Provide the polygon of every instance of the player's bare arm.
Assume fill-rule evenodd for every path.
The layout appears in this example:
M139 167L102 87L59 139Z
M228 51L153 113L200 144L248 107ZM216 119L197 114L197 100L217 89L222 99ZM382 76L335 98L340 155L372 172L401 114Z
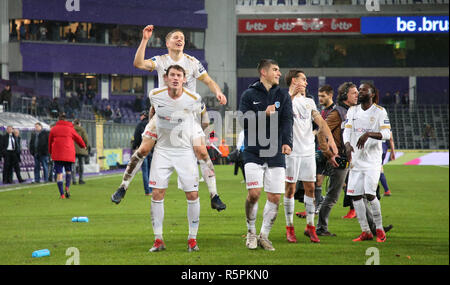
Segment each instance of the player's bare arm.
M331 150L334 156L338 154L338 150L331 132L326 122L322 117L318 111L314 110L313 110L311 115L313 120L319 127L318 137L319 136L323 136L325 137L328 144L328 146Z
M366 132L359 138L356 147L357 145L358 149L362 149L363 148L365 144L368 139L369 138L378 139L376 140L381 140L382 138L382 134L379 132Z
M391 160L395 160L396 159L395 154L395 147L393 137L393 135L391 131L390 142L389 140L390 146L390 158Z
M216 82L207 74L200 79L205 85L207 85L211 92L214 93L217 99L221 105L226 105L227 101L226 97L222 92L220 88Z
M154 69L154 63L151 59L145 60L145 52L147 44L152 35L154 27L153 25L148 25L143 29L142 34L142 39L140 44L135 55L135 58L133 64L135 67L144 70L148 70L150 71Z
M352 159L352 154L350 153L354 152L354 150L350 143L348 142L346 143L345 144L346 153L347 159L350 163Z

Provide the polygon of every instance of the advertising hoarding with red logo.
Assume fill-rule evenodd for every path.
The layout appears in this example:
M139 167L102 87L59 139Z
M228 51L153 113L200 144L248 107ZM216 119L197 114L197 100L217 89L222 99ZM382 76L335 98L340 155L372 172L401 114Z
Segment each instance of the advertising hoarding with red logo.
M360 18L293 18L291 19L239 19L238 24L238 33L243 34L279 34L302 33L360 33Z

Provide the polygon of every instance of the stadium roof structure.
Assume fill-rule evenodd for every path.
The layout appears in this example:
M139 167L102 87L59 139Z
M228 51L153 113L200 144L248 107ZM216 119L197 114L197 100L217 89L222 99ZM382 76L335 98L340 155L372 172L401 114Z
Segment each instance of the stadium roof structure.
M28 114L17 113L7 112L0 112L0 130L4 131L8 126L12 126L22 131L29 131L34 130L35 123L40 122L44 130L50 130L50 126L46 123L38 120L37 118L32 116Z

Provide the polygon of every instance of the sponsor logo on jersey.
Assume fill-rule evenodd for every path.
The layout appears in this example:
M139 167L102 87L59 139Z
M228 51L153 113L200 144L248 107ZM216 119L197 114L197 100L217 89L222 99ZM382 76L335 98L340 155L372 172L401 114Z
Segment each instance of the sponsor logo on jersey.
M372 129L361 128L357 128L356 127L355 132L365 133L368 132L372 132Z
M256 105L262 103L260 102L255 102L254 100L253 104Z
M258 182L256 181L254 182L249 182L248 181L247 186L258 186Z
M356 190L349 190L348 188L347 193L353 194L355 191Z
M384 122L384 124L390 124L390 123L389 119L385 119Z

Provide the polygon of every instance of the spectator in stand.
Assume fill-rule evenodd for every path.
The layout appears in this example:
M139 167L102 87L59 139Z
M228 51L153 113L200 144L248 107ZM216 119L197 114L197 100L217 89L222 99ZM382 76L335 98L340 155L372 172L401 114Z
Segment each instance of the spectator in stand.
M11 111L11 103L12 95L11 88L10 84L7 84L2 92L1 91L0 98L0 104L3 104L4 106L4 110L7 111Z
M401 98L400 91L396 91L394 94L394 103L397 105L401 104Z
M47 36L48 30L45 24L46 23L41 23L39 29L39 36L40 34L39 39L41 41L45 41L47 40Z
M69 100L69 104L72 110L74 111L75 117L78 117L78 114L81 110L81 105L78 97L76 93L74 92L72 92L70 97Z
M93 89L91 83L90 85L89 83L88 88L86 92L87 103L88 105L92 105L93 103L93 101L96 95L95 91Z
M38 29L38 25L33 21L35 20L31 20L30 25L29 23L30 36L30 40L37 40Z
M29 112L27 112L33 116L38 116L39 112L39 105L37 101L37 97L35 96L34 95L31 99L31 102L29 108Z
M66 115L63 111L57 115L59 119L51 130L49 136L49 152L54 163L55 171L57 175L56 179L61 199L70 198L70 192L69 188L71 183L71 179L72 165L75 161L75 152L74 141L82 148L87 148L82 138L77 133L74 128L72 123L66 121ZM65 188L63 188L63 167L66 174L65 178Z
M69 29L68 33L66 34L66 38L69 43L71 43L75 41L75 35L72 31L72 29Z
M113 114L113 120L115 123L119 123L119 125L122 121L122 115L119 107L117 107Z
M402 105L407 106L409 105L409 93L406 92L406 94L405 92L401 98L401 101Z
M42 164L43 174L43 179L46 184L48 181L48 141L49 135L48 131L42 129L42 124L38 122L35 125L35 131L32 135L28 146L31 154L34 158L34 183L40 183L40 169Z
M112 121L111 120L113 114L111 108L111 106L109 105L107 105L105 110L103 110L103 114L104 118L108 121Z
M76 89L76 93L78 97L80 103L82 104L84 99L85 92L83 83L80 82L77 88Z
M16 41L18 40L17 25L15 21L16 20L12 20L12 27L10 36L10 40L12 41Z
M382 101L383 103L383 105L389 105L393 103L393 98L390 93L391 92L386 92L386 93Z
M142 95L137 95L135 100L134 103L134 112L139 112L143 111L142 105L143 107L143 102Z
M20 24L19 30L20 40L26 40L26 38L27 30L23 21L21 21Z
M60 98L56 97L55 96L49 105L49 112L51 117L53 118L57 118L60 111L60 108L58 100Z

